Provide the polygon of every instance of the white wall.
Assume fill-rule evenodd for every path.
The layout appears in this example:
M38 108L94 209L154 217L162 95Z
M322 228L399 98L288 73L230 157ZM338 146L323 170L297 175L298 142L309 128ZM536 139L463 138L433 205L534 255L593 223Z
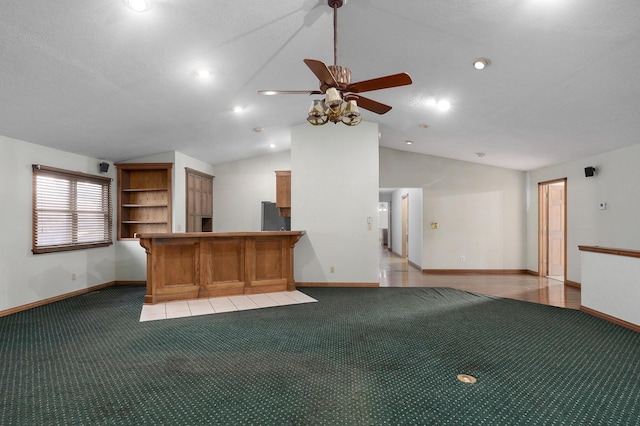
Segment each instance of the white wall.
M612 317L640 326L640 311L637 306L640 299L640 286L637 279L640 275L640 259L631 257L583 251L581 251L581 305Z
M524 269L526 264L526 201L525 197L526 173L507 169L389 149L380 148L380 186L385 188L402 187L418 187L423 189L423 231L424 235L422 261L417 263L424 269ZM438 229L431 229L431 222L439 223Z
M245 231L261 231L261 201L267 201L276 202L276 183L275 170L291 170L291 155L290 150L269 155L233 162L215 165L214 194L214 231L222 232Z
M297 243L295 254L295 277L298 282L379 283L378 206L378 166L379 162L378 139L378 127L376 123L364 122L354 127L330 124L316 127L303 124L293 128L291 157L292 173L292 229L306 230L308 234ZM366 223L369 216L371 223Z
M115 270L114 266L115 250L114 246L55 253L32 255L32 164L40 164L79 172L111 177L115 182L116 168L111 166L107 174L99 173L98 165L102 160L69 153L5 137L0 136L0 169L3 177L0 181L0 218L3 224L3 234L0 240L0 311L80 290L115 280ZM112 188L114 207L116 202L115 183ZM76 273L76 280L72 280L72 273ZM112 237L116 239L116 226Z
M638 219L640 210L640 189L638 173L638 164L640 164L640 144L626 148L530 172L528 192L527 241L527 269L538 271L537 235L538 231L538 204L537 193L538 183L567 177L567 280L581 283L581 271L579 245L596 245L607 247L640 250L640 228ZM588 166L594 166L597 170L596 176L586 178L583 169ZM605 201L609 207L605 210L600 210L598 205Z

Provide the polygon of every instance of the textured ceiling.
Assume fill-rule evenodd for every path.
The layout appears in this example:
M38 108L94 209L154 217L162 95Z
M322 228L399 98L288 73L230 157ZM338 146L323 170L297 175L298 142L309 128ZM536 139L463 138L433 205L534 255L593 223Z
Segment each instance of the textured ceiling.
M310 99L307 95L258 96L259 89L317 89L317 80L302 61L305 57L333 63L333 15L325 0L234 1L210 0L154 0L152 9L142 14L126 8L122 0L1 0L0 7L0 129L2 135L110 161L116 161L175 150L214 164L290 149L290 127L304 122ZM350 68L354 82L405 71L413 77L414 85L366 93L368 97L393 106L390 112L382 116L363 110L364 119L380 123L380 146L522 170L529 170L640 143L640 77L640 21L637 0L405 0L401 1L349 0L338 12L339 64ZM453 107L446 114L428 105L431 98L449 99ZM493 62L484 72L472 69L472 59L485 56ZM197 66L211 67L214 76L204 81L193 76ZM247 108L240 114L231 111L236 104ZM251 130L257 126L265 129L259 134Z

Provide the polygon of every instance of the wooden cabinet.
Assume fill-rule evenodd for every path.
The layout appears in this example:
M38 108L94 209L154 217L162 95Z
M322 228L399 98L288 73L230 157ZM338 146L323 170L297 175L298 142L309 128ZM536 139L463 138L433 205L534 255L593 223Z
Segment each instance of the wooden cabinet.
M213 232L213 176L185 167L186 177L186 232Z
M129 164L116 164L118 171L118 240L136 239L139 233L171 233L172 200L171 189L172 163L131 163Z
M276 206L280 212L280 216L287 217L291 217L291 173L290 169L285 171L275 171L276 177Z

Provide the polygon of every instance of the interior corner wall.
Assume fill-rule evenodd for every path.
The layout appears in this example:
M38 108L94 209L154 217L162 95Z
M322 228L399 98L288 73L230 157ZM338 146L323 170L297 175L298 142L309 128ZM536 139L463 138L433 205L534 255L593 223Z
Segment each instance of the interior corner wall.
M638 185L638 164L640 160L640 145L634 145L629 147L529 172L527 216L527 265L530 270L538 271L538 183L567 178L566 194L567 236L567 280L581 283L581 270L579 245L596 245L605 247L640 250L640 227L638 223L638 213L640 209L640 185ZM594 166L598 172L592 177L585 177L584 167ZM608 203L605 210L600 210L600 203Z
M302 283L379 283L378 195L379 179L378 124L363 121L359 126L348 127L341 124L320 126L301 125L292 127L291 170L292 229L308 232L295 246L295 280Z
M176 151L170 151L127 160L120 163L172 163L172 232L184 232L186 228L186 181L185 166L213 176L214 166ZM146 253L137 240L133 241L116 241L116 276L118 281L146 281ZM214 181L214 193L215 191L215 179Z
M103 160L65 152L6 137L0 136L0 168L2 175L0 182L0 217L5 225L0 245L0 311L10 309L110 282L115 280L114 258L115 254L115 246L34 255L31 251L32 235L32 164L37 164L113 178L112 191L114 206L116 200L115 167L110 167L107 173L99 173L99 164ZM112 236L115 242L116 232L115 228Z
M481 269L514 270L524 269L526 262L526 211L525 206L526 172L507 169L384 148L380 148L380 187L389 188L415 187L423 189L423 252L421 265L423 269ZM438 229L432 229L430 223L438 223Z
M231 162L214 165L214 232L249 232L261 230L261 205L262 201L276 202L276 181L275 170L291 170L291 151L284 151L273 154Z
M120 240L114 239L114 243L116 247L116 257L115 262L116 280L121 281L146 281L146 254L144 248L141 247L138 240ZM174 214L175 208L173 203L176 196L174 192L175 186L175 151L169 151L147 156L121 161L118 163L173 163L172 172L172 226L174 226ZM118 212L116 211L114 217L114 228L117 228L117 216ZM117 206L117 202L114 198L114 205Z

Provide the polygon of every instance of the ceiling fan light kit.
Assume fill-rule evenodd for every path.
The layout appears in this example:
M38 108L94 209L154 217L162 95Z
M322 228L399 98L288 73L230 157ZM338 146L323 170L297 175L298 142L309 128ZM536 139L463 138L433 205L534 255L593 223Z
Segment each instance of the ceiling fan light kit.
M362 118L355 100L349 100L346 104L344 111L342 115L342 122L347 125L352 126L359 124L362 120Z
M315 125L323 125L328 121L328 117L325 113L325 109L324 100L317 100L312 101L308 114L307 120L310 124Z
M335 124L339 122L349 126L355 126L361 122L362 118L355 100L343 102L338 93L333 87L327 91L327 97L323 100L313 100L308 113L307 121L313 125L323 125L330 121Z
M347 0L327 0L327 5L333 9L334 13L333 25L334 29L334 65L327 66L321 61L306 58L304 62L319 80L319 90L308 91L292 90L259 90L259 94L267 95L282 94L324 94L326 98L313 101L309 110L307 120L311 125L323 125L330 121L334 123L340 122L353 127L362 121L358 106L381 115L388 112L392 107L359 95L364 92L396 87L412 84L411 78L407 73L402 73L351 83L351 71L346 67L337 65L337 9L345 4Z
M329 108L334 112L340 109L342 103L342 99L340 95L337 90L338 89L333 88L329 88L325 94L325 105Z

